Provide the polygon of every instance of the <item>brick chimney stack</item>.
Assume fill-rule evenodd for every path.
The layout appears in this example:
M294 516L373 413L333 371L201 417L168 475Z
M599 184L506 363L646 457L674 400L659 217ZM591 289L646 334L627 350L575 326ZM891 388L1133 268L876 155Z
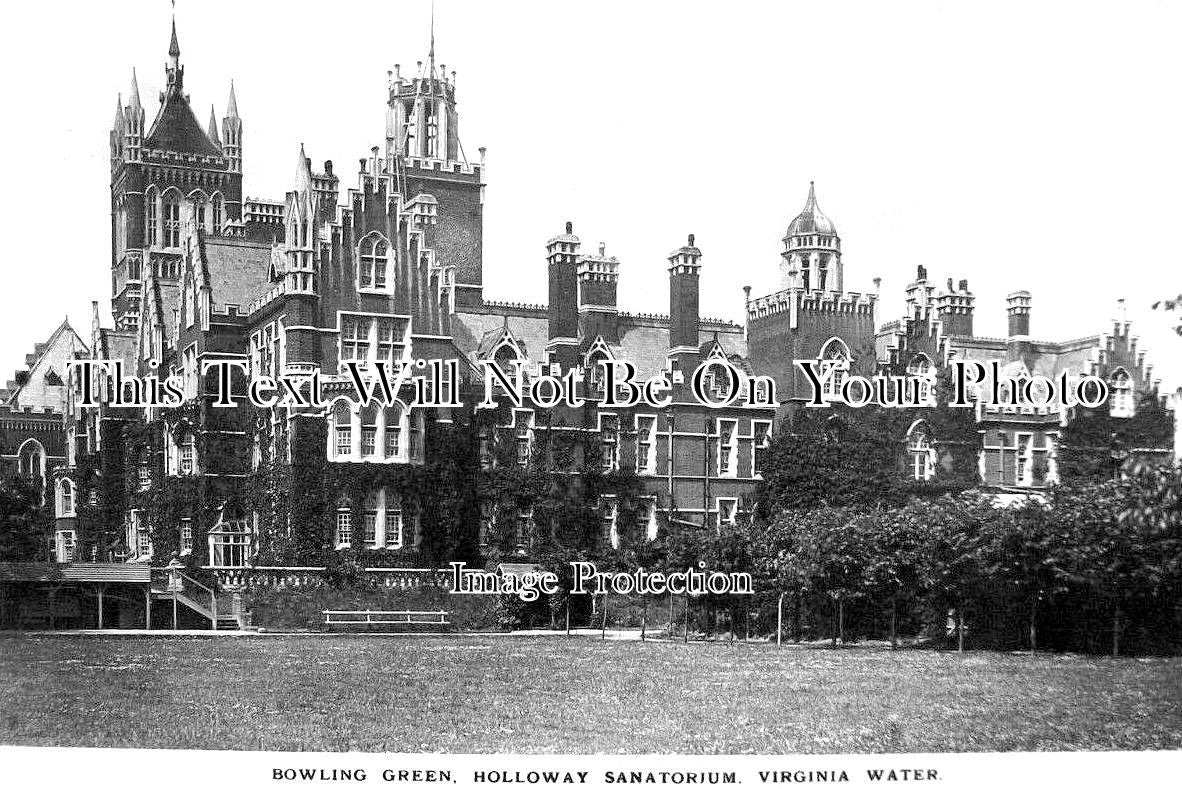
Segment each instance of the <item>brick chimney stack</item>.
M565 232L550 239L547 244L548 277L549 281L548 338L547 350L551 361L560 364L565 370L577 366L578 346L578 264L580 241L573 233L572 222L565 223Z
M601 335L608 344L619 344L617 293L619 274L619 261L614 257L606 257L605 244L600 243L597 256L588 255L580 257L577 265L578 295L578 317L581 336L589 340Z
M686 245L672 252L668 257L670 280L670 304L669 355L675 359L674 369L679 369L688 377L696 366L700 343L700 317L699 312L701 252L695 245L695 237L690 233Z
M968 288L968 280L961 279L954 289L951 278L948 281L948 291L939 295L936 300L936 309L937 315L941 322L943 334L951 336L973 336L973 315L975 298Z
M1026 360L1030 356L1031 346L1029 334L1030 324L1031 294L1027 291L1017 291L1007 297L1008 334L1006 355L1007 361Z

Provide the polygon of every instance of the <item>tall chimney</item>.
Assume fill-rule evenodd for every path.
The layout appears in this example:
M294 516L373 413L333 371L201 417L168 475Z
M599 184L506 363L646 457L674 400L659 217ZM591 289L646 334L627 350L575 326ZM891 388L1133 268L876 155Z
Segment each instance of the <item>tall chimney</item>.
M1029 365L1028 358L1032 349L1029 336L1030 324L1031 294L1027 291L1017 291L1007 296L1008 333L1006 355L1007 361L1021 360Z
M547 350L551 361L559 364L565 369L576 367L578 351L578 262L580 241L573 233L573 224L568 221L565 225L565 232L550 239L546 244L548 267L549 290Z
M699 276L701 265L701 252L695 245L695 237L690 233L686 245L672 252L668 257L670 278L670 299L669 354L674 360L674 369L680 369L687 379L697 364L700 341L700 320L699 309L700 293Z

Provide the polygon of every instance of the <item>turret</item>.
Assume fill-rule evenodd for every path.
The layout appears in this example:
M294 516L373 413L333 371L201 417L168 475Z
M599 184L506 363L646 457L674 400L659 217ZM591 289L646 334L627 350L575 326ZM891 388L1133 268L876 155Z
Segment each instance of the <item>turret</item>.
M128 105L124 113L124 123L123 127L124 141L123 147L124 153L124 162L136 162L141 161L143 136L145 131L146 114L140 100L138 84L135 70L133 69Z
M781 288L796 288L809 292L843 293L843 273L840 243L834 224L819 208L816 197L814 184L810 181L810 188L804 209L791 222L782 241L783 247L781 254Z
M287 194L284 216L286 220L285 237L285 264L284 279L288 292L316 293L315 263L316 235L319 199L314 188L310 161L301 142L293 190Z
M242 172L242 123L238 113L234 84L232 80L227 105L226 115L222 123L223 140L221 146L228 163L231 172Z

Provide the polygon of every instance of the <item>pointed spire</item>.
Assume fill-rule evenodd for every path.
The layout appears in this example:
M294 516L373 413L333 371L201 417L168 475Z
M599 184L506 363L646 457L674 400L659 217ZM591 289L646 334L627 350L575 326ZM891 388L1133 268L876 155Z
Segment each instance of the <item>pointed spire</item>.
M220 147L221 143L220 139L213 105L211 103L211 107L208 125L208 135L213 142Z
M234 82L232 79L227 107L227 118L239 118L235 92Z
M175 12L172 19L171 40L168 53L173 64L175 66L179 59L180 52L176 29Z
M312 189L312 177L310 167L310 161L306 155L303 143L301 143L297 165L297 169L295 181L295 190L297 193L302 192L310 192Z
M133 71L129 96L129 101L128 108L133 111L137 111L143 108L140 101L139 91L136 72L133 66Z
M117 98L116 112L114 117L113 128L116 132L122 130L124 122L124 113L121 95L120 93Z
M815 194L815 189L814 182L810 180L810 187L808 196L806 203L805 210L814 209L817 207L817 202Z
M435 48L434 25L434 0L432 0L431 8L430 27L429 69L428 74L428 78L434 78L435 74Z

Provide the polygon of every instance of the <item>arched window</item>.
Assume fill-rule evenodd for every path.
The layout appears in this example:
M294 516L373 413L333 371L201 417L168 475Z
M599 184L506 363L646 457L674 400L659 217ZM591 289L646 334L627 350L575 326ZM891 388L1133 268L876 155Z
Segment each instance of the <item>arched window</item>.
M934 366L927 355L921 353L913 357L907 368L908 375L915 379L919 379L918 386L918 399L920 403L925 403L933 397L934 383Z
M195 227L201 230L205 230L206 226L207 210L207 199L204 193L200 190L196 190L188 196L189 201L193 204Z
M839 338L834 337L825 343L819 356L821 364L821 373L822 395L825 400L835 400L839 398L842 384L845 377L849 372L852 358L848 346Z
M28 439L22 444L18 453L18 470L20 475L34 481L43 482L45 473L45 451L42 445L35 439Z
M386 289L387 285L388 253L389 248L388 243L382 235L375 233L371 233L362 239L359 250L360 258L358 286L364 289Z
M214 234L220 234L223 229L225 216L224 215L224 199L220 193L215 193L212 197L210 202L211 208L211 232Z
M399 405L395 404L385 407L384 412L384 458L389 459L401 459L405 446L403 439L403 410Z
M145 193L145 236L146 246L157 246L159 235L158 194L155 186L150 186Z
M363 458L372 458L377 455L378 425L378 406L371 402L366 405L361 411L361 454Z
M57 511L58 517L73 517L75 514L75 497L74 486L71 480L67 479L61 479L58 484Z
M171 189L164 193L162 200L163 222L162 245L167 248L178 248L180 244L181 231L180 200L179 193Z
M913 479L919 481L928 481L934 476L936 455L932 442L928 425L924 420L917 420L910 428L907 435L907 447L909 467Z
M252 536L245 520L241 518L226 519L225 514L208 533L209 553L211 566L233 568L247 566L251 551Z
M1110 393L1110 414L1115 417L1130 417L1134 415L1135 409L1132 380L1125 368L1119 368L1107 379Z

